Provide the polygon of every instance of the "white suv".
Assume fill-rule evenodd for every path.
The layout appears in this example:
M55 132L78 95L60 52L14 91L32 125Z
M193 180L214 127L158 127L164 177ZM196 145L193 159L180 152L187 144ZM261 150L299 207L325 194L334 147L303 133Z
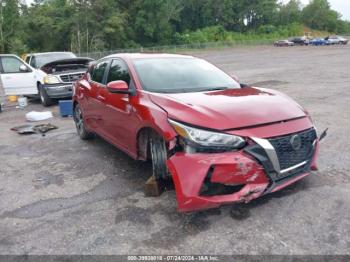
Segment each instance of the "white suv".
M37 95L38 91L37 84L42 82L46 74L40 70L34 68L25 62L17 56L12 54L0 54L0 77L2 85L5 95Z
M39 95L43 105L46 106L52 105L55 99L67 98L71 98L72 94L72 86L75 81L79 80L82 75L87 71L88 65L93 59L87 58L77 58L72 52L50 52L46 53L40 53L28 54L25 58L25 62L15 55L1 55L0 68L1 78L6 95Z

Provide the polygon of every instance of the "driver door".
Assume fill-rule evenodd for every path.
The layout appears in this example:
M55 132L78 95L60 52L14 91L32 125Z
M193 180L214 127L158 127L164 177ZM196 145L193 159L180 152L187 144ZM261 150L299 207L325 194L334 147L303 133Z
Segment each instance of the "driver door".
M13 55L7 56L0 56L0 72L1 80L5 95L32 95L38 93L37 86L37 82L36 78L35 69L32 68L22 60L18 57ZM21 70L21 67L26 68L26 70Z
M130 96L127 94L115 94L109 92L106 86L99 89L99 97L104 101L103 105L104 107L102 117L102 127L105 134L112 143L128 152L130 152L132 148L132 138L135 132L135 120L132 113L132 105L130 102ZM124 81L128 84L129 88L133 88L131 78L129 72L128 67L124 61L120 59L113 59L107 72L106 85L110 82L120 80Z

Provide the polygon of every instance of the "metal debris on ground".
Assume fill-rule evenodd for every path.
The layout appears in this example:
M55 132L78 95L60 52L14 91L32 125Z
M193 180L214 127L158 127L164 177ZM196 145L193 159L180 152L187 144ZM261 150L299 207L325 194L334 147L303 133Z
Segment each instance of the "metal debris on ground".
M31 125L26 124L28 125L23 125L11 128L12 131L16 131L19 134L31 134L35 133L34 129L32 128L35 126Z
M29 134L39 133L43 135L47 132L51 130L58 129L58 127L49 123L49 124L30 125L30 124L23 125L11 128L12 131L16 131L17 133L22 135Z

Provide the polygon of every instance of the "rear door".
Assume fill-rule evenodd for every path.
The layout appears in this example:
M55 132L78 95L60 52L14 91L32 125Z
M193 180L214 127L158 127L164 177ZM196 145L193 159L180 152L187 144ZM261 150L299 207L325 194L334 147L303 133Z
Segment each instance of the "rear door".
M36 79L36 75L35 70L18 57L13 55L6 56L0 56L0 68L1 80L5 95L32 95L38 93L37 88ZM28 69L24 71L20 69L20 68L24 66Z
M101 124L102 116L104 108L104 101L99 95L101 88L104 88L104 82L106 71L109 61L107 60L102 60L95 65L93 69L88 75L88 85L84 87L83 86L79 87L84 94L84 98L81 102L84 118L88 125L92 127L97 133L101 133Z

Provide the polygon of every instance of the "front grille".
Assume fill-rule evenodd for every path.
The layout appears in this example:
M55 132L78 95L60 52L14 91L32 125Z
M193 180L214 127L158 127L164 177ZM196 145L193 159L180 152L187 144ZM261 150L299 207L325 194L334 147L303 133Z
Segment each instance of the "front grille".
M279 162L281 170L283 170L301 163L308 160L312 157L313 148L313 144L317 136L316 132L314 128L308 130L297 133L292 134L285 136L274 138L268 139L275 149ZM301 140L300 147L296 149L293 147L291 141L293 136L299 135Z
M60 75L60 77L61 81L65 83L72 83L80 79L84 74L85 73L74 73L76 74L72 74Z

